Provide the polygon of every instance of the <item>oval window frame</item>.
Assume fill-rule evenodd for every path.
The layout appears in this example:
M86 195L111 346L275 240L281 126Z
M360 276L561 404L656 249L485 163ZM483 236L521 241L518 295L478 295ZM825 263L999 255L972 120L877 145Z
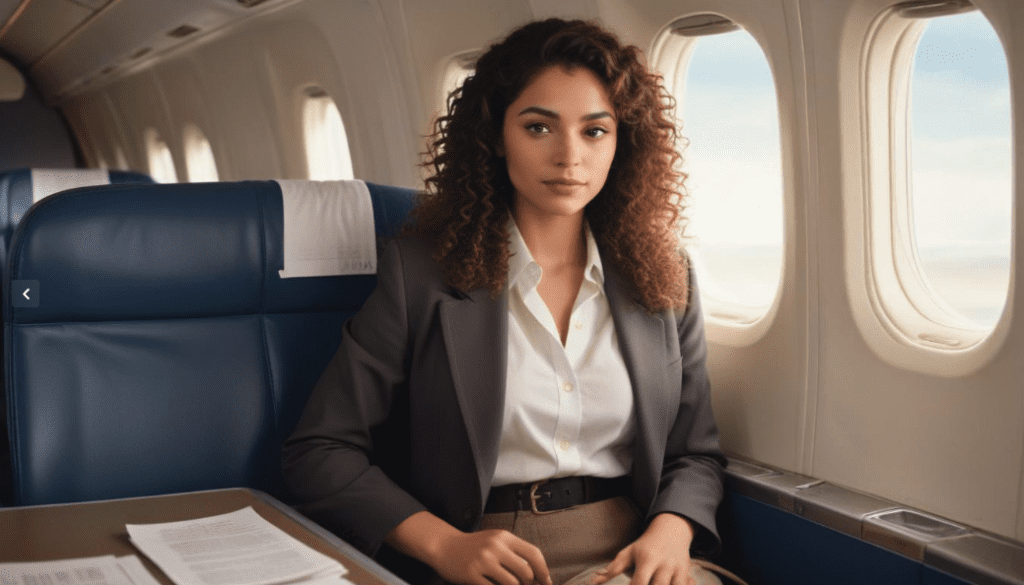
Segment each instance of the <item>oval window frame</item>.
M760 314L755 316L743 308L738 309L727 301L703 294L701 298L709 340L729 347L741 347L753 345L762 339L771 328L779 311L786 279L786 267L789 243L789 234L786 226L787 218L786 152L782 147L781 125L782 113L780 108L778 115L780 130L780 162L782 166L782 241L778 283L771 302ZM777 78L762 42L749 30L741 26L727 16L713 12L702 12L683 16L672 21L657 34L649 52L651 56L650 62L662 76L665 87L677 101L677 105L683 101L672 89L684 84L677 83L680 77L684 78L697 41L703 36L742 30L748 34L760 48L772 75L777 105L780 101Z
M905 2L894 4L877 13L857 53L856 79L842 81L841 94L855 96L857 106L847 105L844 110L857 107L860 131L844 141L845 168L856 155L861 188L845 187L847 284L855 323L869 347L883 361L898 368L946 377L959 377L972 374L989 362L1003 346L1010 328L1015 275L1012 260L1015 238L1011 242L1011 266L1010 283L1002 315L992 329L974 326L949 309L931 290L916 254L909 182L908 106L914 53L928 21L923 19L977 8L964 0L944 2ZM1011 111L1011 141L1016 137Z

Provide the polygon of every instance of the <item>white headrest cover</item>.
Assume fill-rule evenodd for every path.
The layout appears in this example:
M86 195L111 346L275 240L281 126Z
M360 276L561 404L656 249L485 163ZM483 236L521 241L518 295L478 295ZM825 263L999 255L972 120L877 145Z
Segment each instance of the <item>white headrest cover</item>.
M282 278L366 274L376 274L376 241L371 197L365 182L357 180L334 181L278 180L282 194L283 211L284 269L278 272Z
M53 169L31 169L31 175L33 194L33 203L58 192L74 188L89 186L106 185L110 183L108 171L104 169L69 169L65 170Z

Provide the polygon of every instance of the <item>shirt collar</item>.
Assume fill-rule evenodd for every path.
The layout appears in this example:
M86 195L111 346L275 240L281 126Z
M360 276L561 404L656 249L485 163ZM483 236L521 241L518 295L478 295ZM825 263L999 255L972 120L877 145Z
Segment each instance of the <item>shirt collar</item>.
M588 223L584 221L587 250L587 264L585 268L585 277L593 282L603 289L604 279L603 266L596 240L593 236Z
M509 260L508 283L510 288L521 283L527 291L539 282L541 273L540 267L535 261L513 219L509 218L507 227L509 234L509 251L511 255ZM603 290L604 278L603 265L596 241L586 221L584 221L587 253L587 260L584 273L584 278L596 284Z
M524 275L528 273L527 269L531 266L537 266L515 222L511 217L508 221L507 229L509 234L509 249L510 255L509 262L508 283L510 288L514 287L520 280L526 278ZM537 270L530 268L529 273L535 272Z

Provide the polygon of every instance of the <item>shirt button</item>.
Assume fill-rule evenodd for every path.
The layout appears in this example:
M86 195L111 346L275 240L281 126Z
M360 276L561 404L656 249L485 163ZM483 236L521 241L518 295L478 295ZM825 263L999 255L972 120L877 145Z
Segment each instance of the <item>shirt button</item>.
M567 451L570 449L571 445L569 441L564 439L560 441L559 446L562 451Z
M582 329L583 327L583 323L580 321L578 320L574 322L574 327L578 330Z
M571 392L573 389L573 385L569 382L563 382L562 387L563 391L567 392Z

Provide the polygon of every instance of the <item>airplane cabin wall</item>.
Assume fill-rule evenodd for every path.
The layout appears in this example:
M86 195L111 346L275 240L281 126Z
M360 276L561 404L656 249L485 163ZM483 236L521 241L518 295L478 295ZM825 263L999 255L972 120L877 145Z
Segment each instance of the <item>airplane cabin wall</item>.
M666 27L679 18L702 13L719 13L744 27L762 46L776 82L779 102L785 191L783 276L776 306L769 313L770 327L756 342L745 345L735 344L733 326L708 319L709 367L712 379L715 414L721 431L723 447L732 452L789 470L802 471L805 467L805 453L814 420L807 420L815 396L809 392L808 376L815 366L811 342L816 333L810 313L815 296L809 276L815 267L805 257L812 236L807 229L809 199L807 161L794 153L808 152L804 92L798 31L792 31L794 6L785 0L770 0L754 3L744 0L691 0L684 3L671 0L632 1L605 2L607 16L601 14L605 23L630 22L631 33L622 36L646 50L650 59L652 46ZM682 135L687 136L686 120L682 120Z
M334 100L341 114L349 140L356 175L367 180L412 187L419 181L416 166L420 130L412 120L402 81L411 72L399 64L382 11L376 2L346 2L342 11L339 3L322 0L292 4L262 17L245 20L228 32L220 31L187 47L157 58L142 71L123 77L101 88L76 95L60 105L76 127L91 133L116 121L124 129L125 153L131 168L147 171L148 163L142 137L147 128L155 128L171 149L179 181L187 177L181 146L183 126L189 122L197 125L211 143L221 180L281 178L306 178L301 113L303 90L318 86ZM102 97L110 101L113 112L101 108Z
M991 360L973 372L954 377L924 374L889 365L868 343L854 321L847 281L847 246L858 246L862 236L848 226L846 201L860 193L860 143L848 140L861 134L857 85L862 50L871 21L895 2L891 0L766 0L756 4L741 0L644 0L632 1L603 1L601 15L604 23L625 23L620 35L649 50L657 34L675 19L694 14L717 13L743 26L762 45L775 79L779 105L785 186L785 253L781 288L766 331L757 339L740 345L728 325L709 319L709 359L715 410L725 448L734 453L851 488L882 496L1019 540L1024 539L1024 392L1024 344L1004 343ZM1012 0L975 0L998 32L1007 52L1014 95L1020 95L1021 76L1013 74L1024 47L1011 33L1024 25L1024 8ZM1011 288L1007 309L1008 340L1024 340L1024 322L1011 311L1022 295ZM1024 190L1018 175L1014 184L1015 202ZM1014 119L1024 116L1021 100L1015 100ZM1019 206L1015 206L1014 226L1024 225ZM1024 144L1020 125L1015 125L1015 142ZM1021 266L1021 248L1016 246L1014 265Z
M186 122L200 126L212 144L222 181L253 178L306 178L299 107L304 86L317 85L337 102L349 139L357 178L412 187L420 185L419 159L437 101L437 78L450 55L480 49L526 20L553 15L595 17L649 54L659 34L677 18L711 11L742 25L761 44L774 74L780 111L785 194L783 278L777 301L761 336L740 344L730 325L709 320L709 358L715 410L725 448L739 455L895 500L1024 541L1024 345L1024 322L1009 310L1009 342L975 372L952 378L919 373L889 364L873 350L855 322L847 276L851 245L860 241L848 214L862 187L857 96L857 70L868 26L893 0L600 0L579 2L380 0L351 1L311 0L289 5L159 60L145 70L61 103L83 145L93 144L108 162L113 160L113 143L120 145L133 168L147 170L141 133L154 126L174 152L179 180L186 180L180 132ZM975 0L998 32L1007 51L1014 96L1024 95L1024 75L1015 75L1024 47L1011 33L1024 27L1024 7L1015 0ZM1024 116L1022 100L1014 100L1014 119ZM1024 186L1015 175L1015 200L1020 202ZM1023 295L1011 285L1010 309ZM1017 144L1024 138L1019 123L1013 130ZM1013 225L1024 226L1018 204ZM1016 246L1014 266L1021 266L1021 248Z
M818 244L813 262L819 269L818 362L816 422L809 473L823 479L893 499L1016 539L1024 538L1021 522L1022 458L1024 447L1024 396L1020 382L1024 357L1024 322L1011 310L1022 296L1012 288L1005 318L1009 320L1008 340L990 361L975 371L954 377L923 374L892 366L870 347L857 327L850 305L855 296L849 289L850 259L861 247L862 232L850 220L851 204L856 208L864 191L858 102L859 61L871 21L891 3L883 0L800 0L804 34L810 51L807 75L818 123L812 139L819 159L815 186L819 208L815 218ZM1023 47L1010 33L1024 23L1020 7L1012 0L975 0L998 32L1007 52L1013 94L1019 95L1021 77L1014 68ZM1020 202L1021 176L1015 176L1014 201ZM1015 206L1014 226L1022 226L1020 205ZM1024 113L1018 99L1012 111L1018 121ZM1016 144L1023 144L1020 124L1013 129ZM1021 150L1015 151L1015 165L1020 168ZM1021 266L1019 245L1014 265Z

